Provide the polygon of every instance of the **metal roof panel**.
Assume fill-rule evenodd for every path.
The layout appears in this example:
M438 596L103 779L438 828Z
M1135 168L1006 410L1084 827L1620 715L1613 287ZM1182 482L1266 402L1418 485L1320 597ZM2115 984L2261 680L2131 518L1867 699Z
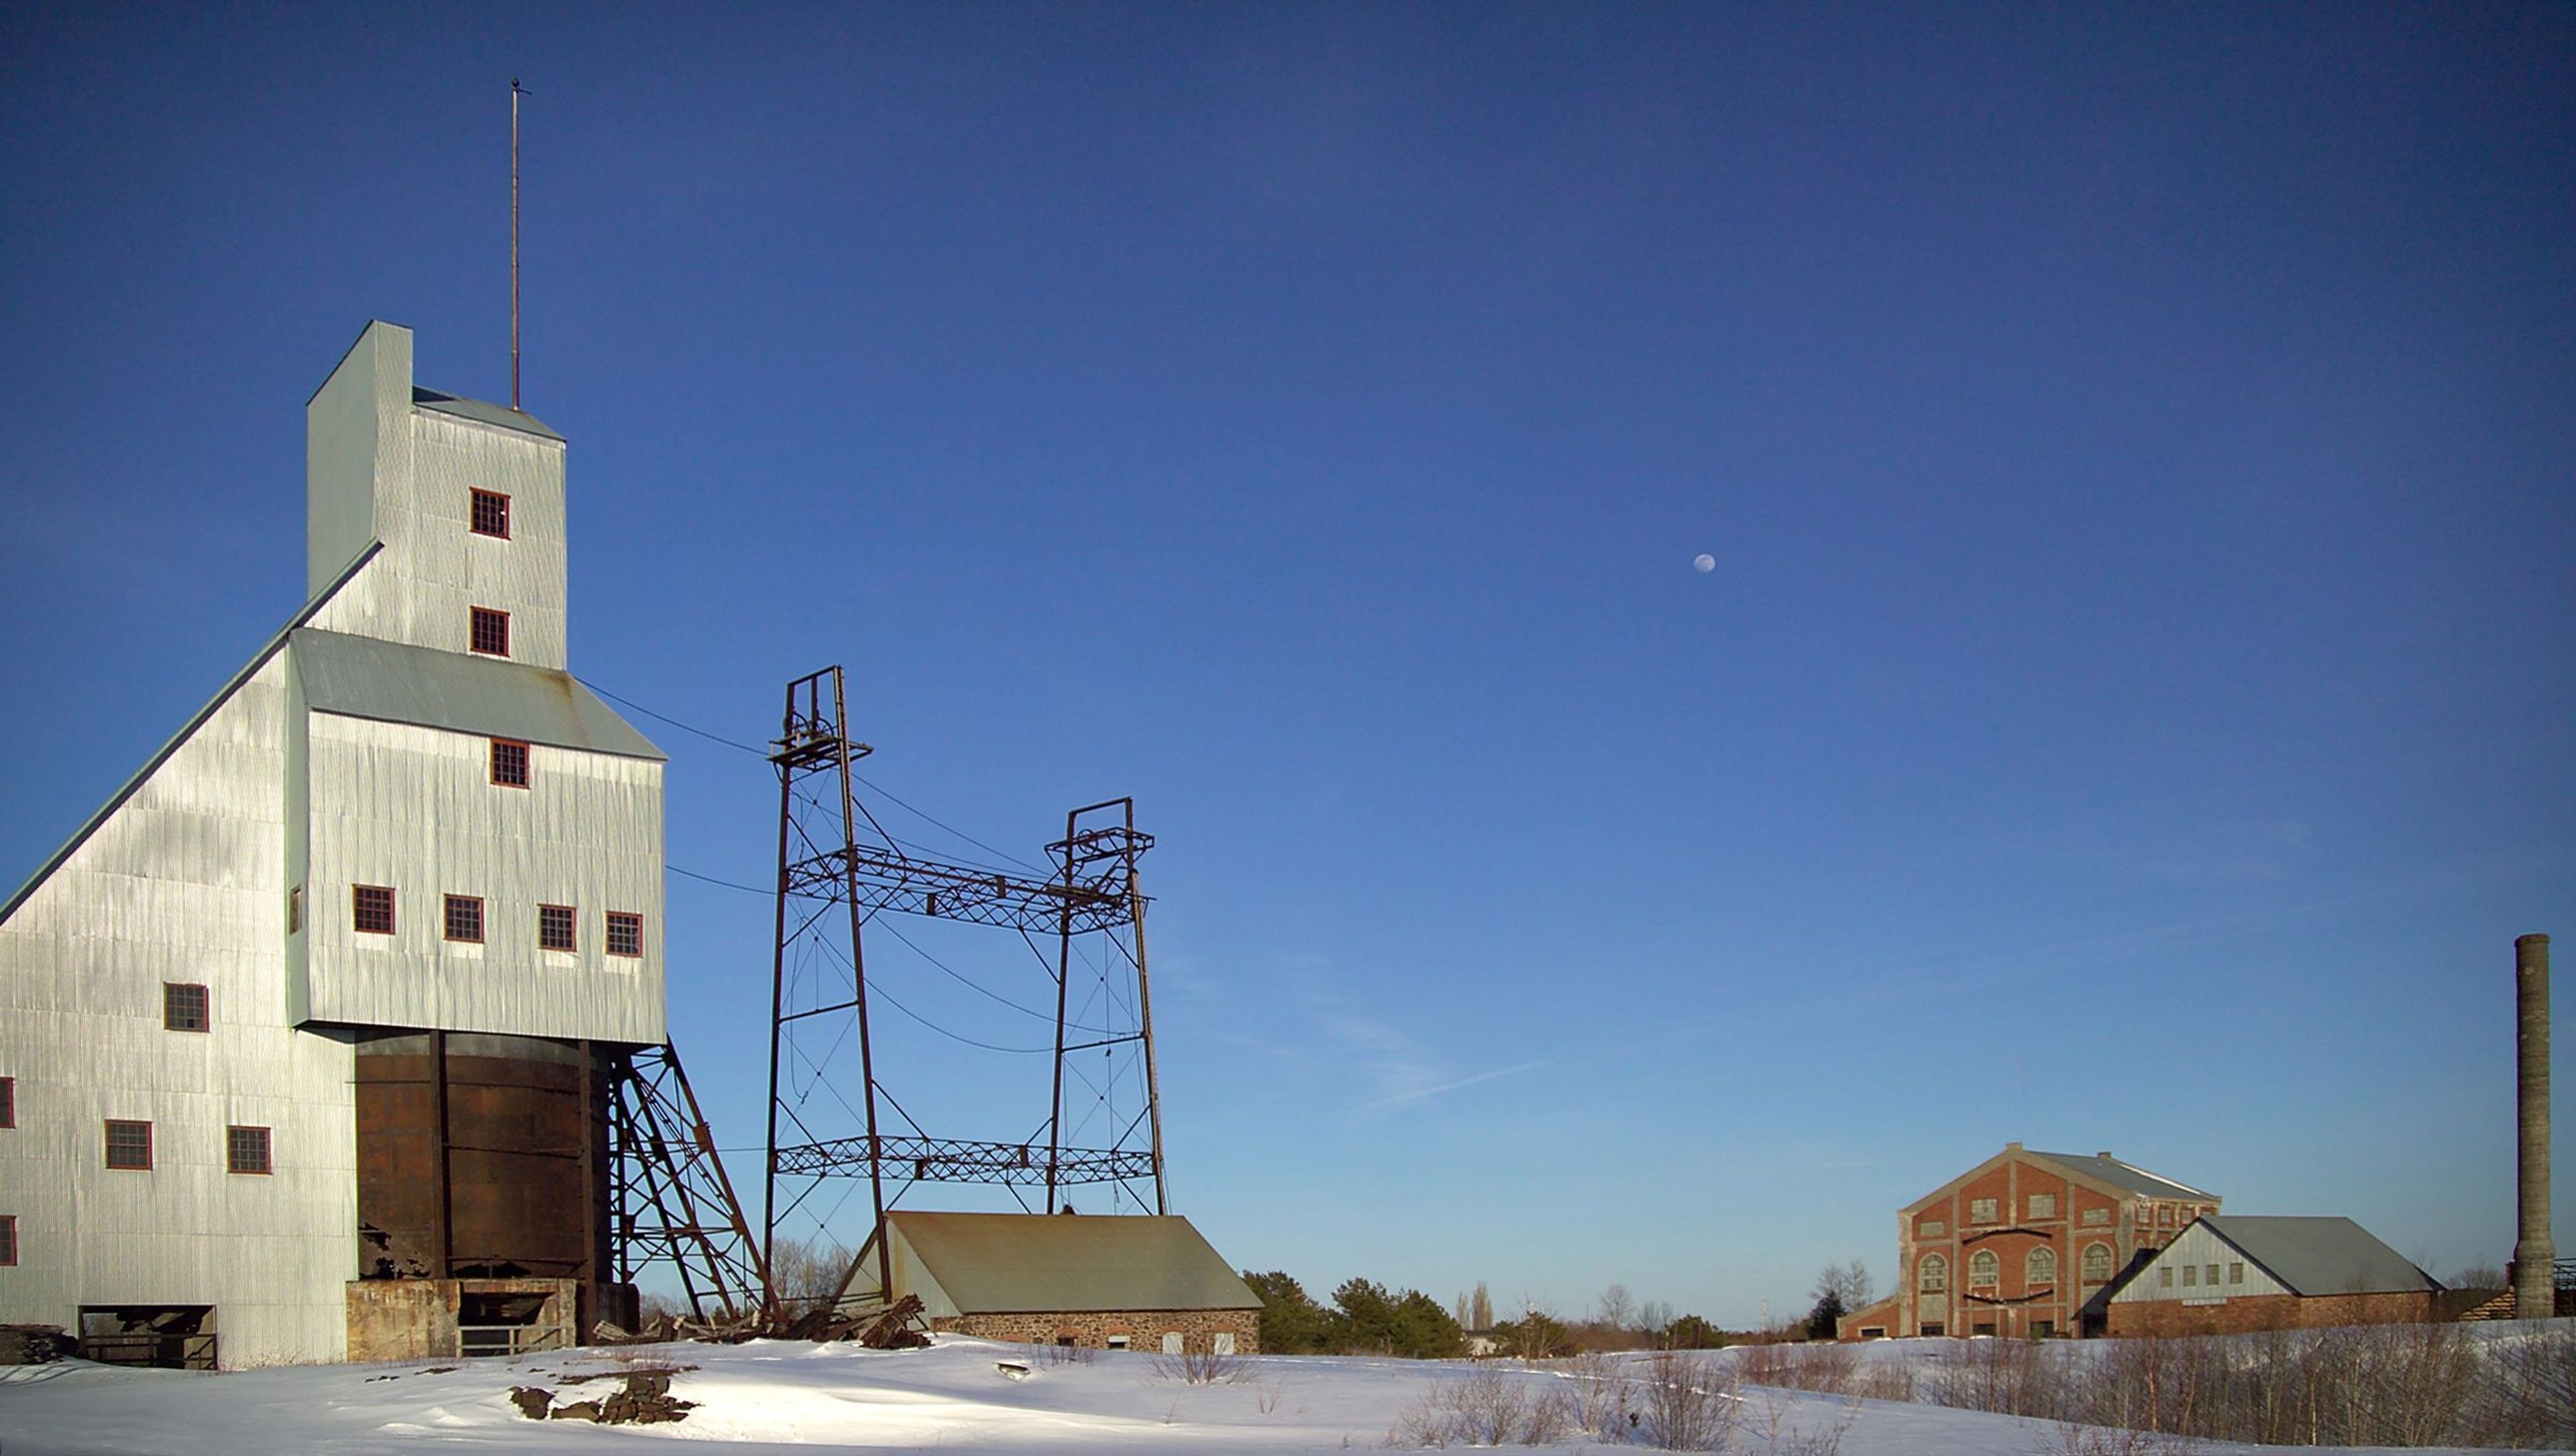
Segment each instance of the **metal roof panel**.
M345 716L416 725L627 757L666 761L668 756L568 673L492 657L482 657L303 627L290 634L292 659L310 709Z
M2211 1215L2199 1220L2298 1294L2312 1297L2344 1294L2421 1291L2443 1287L2425 1272L2347 1217Z
M921 1212L888 1213L888 1222L962 1313L1258 1308L1260 1299L1186 1219L1176 1216L1087 1216Z
M490 402L462 398L415 386L413 392L413 402L417 407L537 436L562 443L565 438L526 412Z

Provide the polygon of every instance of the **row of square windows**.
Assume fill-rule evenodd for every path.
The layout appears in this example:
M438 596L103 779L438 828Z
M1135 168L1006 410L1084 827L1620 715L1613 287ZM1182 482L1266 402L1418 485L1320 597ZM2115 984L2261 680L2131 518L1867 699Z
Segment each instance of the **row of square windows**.
M105 1119L104 1124L104 1166L113 1170L150 1171L154 1165L153 1123L147 1120ZM272 1173L270 1128L232 1125L226 1129L226 1171L237 1174L264 1175ZM0 1129L15 1129L14 1102L14 1078L0 1078Z
M154 1165L153 1123L141 1120L106 1119L104 1123L104 1166L110 1170L151 1171ZM226 1167L230 1174L266 1176L273 1173L271 1128L235 1125L226 1128ZM0 1213L0 1267L13 1267L19 1264L18 1216ZM0 1128L15 1127L13 1099L7 1097L14 1079L0 1078L0 1114Z
M355 933L393 935L397 925L397 891L389 886L357 885L352 887L352 926ZM442 895L442 935L449 942L481 944L486 940L486 903L482 896ZM538 945L544 951L577 952L579 911L570 906L540 904L537 908ZM636 912L609 911L604 917L605 949L610 956L634 958L643 955L644 916Z
M2033 1221L2052 1220L2058 1216L2058 1199L2054 1193L2033 1193L2025 1199L2026 1218ZM1970 1199L1968 1222L1972 1224L1993 1224L1999 1222L1999 1200L1989 1197ZM2167 1203L2154 1205L2153 1219L2161 1227L2175 1227L2187 1211L2183 1206ZM2111 1223L2112 1210L2103 1206L2084 1209L2080 1218L2085 1225L2101 1226ZM1924 1220L1917 1229L1919 1237L1940 1237L1946 1233L1946 1222L1937 1220ZM2215 1213L2215 1208L2202 1208L2200 1213Z
M2180 1283L2182 1287L2193 1287L2202 1283L2214 1287L2220 1284L2220 1266L2217 1262L2204 1265L2180 1265ZM2226 1266L2226 1284L2239 1286L2245 1282L2245 1264L2241 1261L2231 1261ZM2159 1288L2171 1288L2176 1286L2176 1267L2169 1264L2159 1268Z

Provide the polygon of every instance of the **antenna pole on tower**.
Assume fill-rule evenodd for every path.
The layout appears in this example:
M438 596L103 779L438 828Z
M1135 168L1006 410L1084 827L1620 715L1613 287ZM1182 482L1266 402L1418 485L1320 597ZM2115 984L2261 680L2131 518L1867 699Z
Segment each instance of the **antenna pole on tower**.
M512 77L511 84L511 384L510 404L514 411L520 409L520 199L519 120L520 98L527 93L517 77Z

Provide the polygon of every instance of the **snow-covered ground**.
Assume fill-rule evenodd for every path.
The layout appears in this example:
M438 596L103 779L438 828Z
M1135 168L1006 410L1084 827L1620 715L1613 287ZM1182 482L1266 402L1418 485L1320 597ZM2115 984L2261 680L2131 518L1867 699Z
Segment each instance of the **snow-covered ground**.
M1154 1354L1102 1353L1082 1362L1050 1363L1045 1351L944 1336L930 1350L891 1352L768 1340L735 1347L677 1344L516 1360L280 1368L213 1374L120 1370L74 1362L0 1370L0 1456L179 1456L276 1456L280 1453L407 1453L449 1447L498 1452L686 1456L693 1442L749 1452L825 1445L879 1451L1263 1453L1384 1447L1391 1428L1440 1388L1499 1368L1534 1394L1572 1381L1571 1371L1354 1358L1247 1358L1230 1383L1189 1384ZM2082 1449L2058 1426L1977 1412L1750 1387L1740 1393L1735 1451L1869 1456L2053 1456ZM513 1386L553 1389L558 1402L607 1394L630 1369L675 1366L670 1395L697 1405L678 1423L619 1427L527 1419L511 1401ZM1605 1450L1602 1439L1573 1433L1557 1448ZM1025 1378L1008 1378L1001 1361L1028 1362ZM2200 1445L2195 1453L2245 1452L2264 1448Z

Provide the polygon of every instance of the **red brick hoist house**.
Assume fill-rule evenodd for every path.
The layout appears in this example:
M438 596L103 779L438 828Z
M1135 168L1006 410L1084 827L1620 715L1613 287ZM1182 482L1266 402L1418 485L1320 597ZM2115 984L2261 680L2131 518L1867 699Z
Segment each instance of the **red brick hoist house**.
M2034 1152L2013 1141L2001 1152L1901 1210L1897 1290L1882 1301L1842 1317L1838 1330L1843 1339L1923 1335L2027 1337L2104 1332L2112 1284L2137 1260L2166 1246L2196 1219L2220 1212L2221 1196L2122 1162L2111 1153L2077 1154Z

